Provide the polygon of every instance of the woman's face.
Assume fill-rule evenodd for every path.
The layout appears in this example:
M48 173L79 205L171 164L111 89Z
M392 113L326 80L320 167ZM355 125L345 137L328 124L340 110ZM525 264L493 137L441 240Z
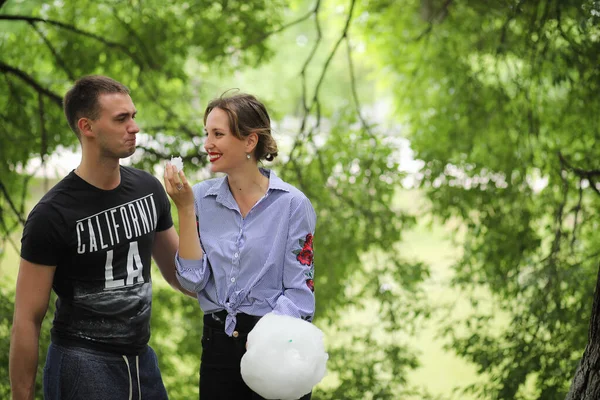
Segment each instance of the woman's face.
M237 169L242 168L248 160L246 156L246 141L239 139L232 134L229 125L228 114L220 108L214 108L207 117L205 126L206 138L204 145L211 167L212 173L221 172L229 174Z

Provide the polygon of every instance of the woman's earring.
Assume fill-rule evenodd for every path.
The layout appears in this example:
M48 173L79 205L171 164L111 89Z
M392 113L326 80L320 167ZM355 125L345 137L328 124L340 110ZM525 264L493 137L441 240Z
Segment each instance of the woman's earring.
M247 152L246 157L248 160L251 158L251 155L248 153Z

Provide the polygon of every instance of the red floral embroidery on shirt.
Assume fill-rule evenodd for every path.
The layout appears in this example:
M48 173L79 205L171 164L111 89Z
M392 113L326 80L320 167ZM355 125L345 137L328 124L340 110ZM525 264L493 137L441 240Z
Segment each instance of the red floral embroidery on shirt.
M297 259L301 264L309 266L313 264L313 235L309 233L306 235L305 239L299 239L299 243L302 248L301 250L295 250L294 253Z
M308 249L312 251L313 245L313 235L309 233L306 237L303 245L303 249Z
M302 264L308 266L312 264L313 260L313 253L312 251L303 249L299 252L297 256L297 260Z
M293 252L296 256L296 258L301 264L309 267L304 273L307 279L305 281L308 288L314 293L314 268L313 264L314 260L313 243L313 236L310 232L305 238L299 240L300 249L293 250Z

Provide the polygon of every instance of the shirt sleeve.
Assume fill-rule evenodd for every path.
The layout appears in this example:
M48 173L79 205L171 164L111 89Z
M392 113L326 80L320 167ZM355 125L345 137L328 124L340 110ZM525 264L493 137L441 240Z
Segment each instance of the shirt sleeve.
M183 288L194 293L198 293L204 289L210 277L210 267L206 255L203 255L202 260L190 260L179 257L178 251L175 259L176 265L176 277Z
M283 283L284 289L282 294L278 299L273 311L278 314L289 315L311 321L314 315L315 308L314 285L313 240L316 222L316 214L309 200L305 196L296 209L290 215L288 239L286 246L283 273Z
M203 255L201 260L190 260L179 257L179 252L176 253L175 261L176 265L176 275L177 279L183 288L194 293L198 293L204 289L209 279L211 271L208 259L205 252L204 248L200 242L202 249ZM198 207L196 203L196 224L198 236L200 237L200 231L198 213Z
M21 257L30 262L43 265L53 266L57 266L59 262L59 255L64 253L66 246L63 229L65 225L58 214L49 205L40 203L36 205L29 215L25 224L21 241Z

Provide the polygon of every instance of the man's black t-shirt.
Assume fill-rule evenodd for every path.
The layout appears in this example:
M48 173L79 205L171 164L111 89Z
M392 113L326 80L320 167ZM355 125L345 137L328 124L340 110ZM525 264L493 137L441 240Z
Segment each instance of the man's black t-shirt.
M57 267L52 287L58 296L52 331L52 341L57 344L83 347L123 354L135 354L144 349L150 336L151 296L152 295L150 271L152 250L155 232L169 229L173 224L170 212L170 203L160 182L150 174L133 168L120 166L121 182L114 190L102 190L91 185L72 172L62 180L44 196L29 214L23 233L21 254L22 258L33 263Z

